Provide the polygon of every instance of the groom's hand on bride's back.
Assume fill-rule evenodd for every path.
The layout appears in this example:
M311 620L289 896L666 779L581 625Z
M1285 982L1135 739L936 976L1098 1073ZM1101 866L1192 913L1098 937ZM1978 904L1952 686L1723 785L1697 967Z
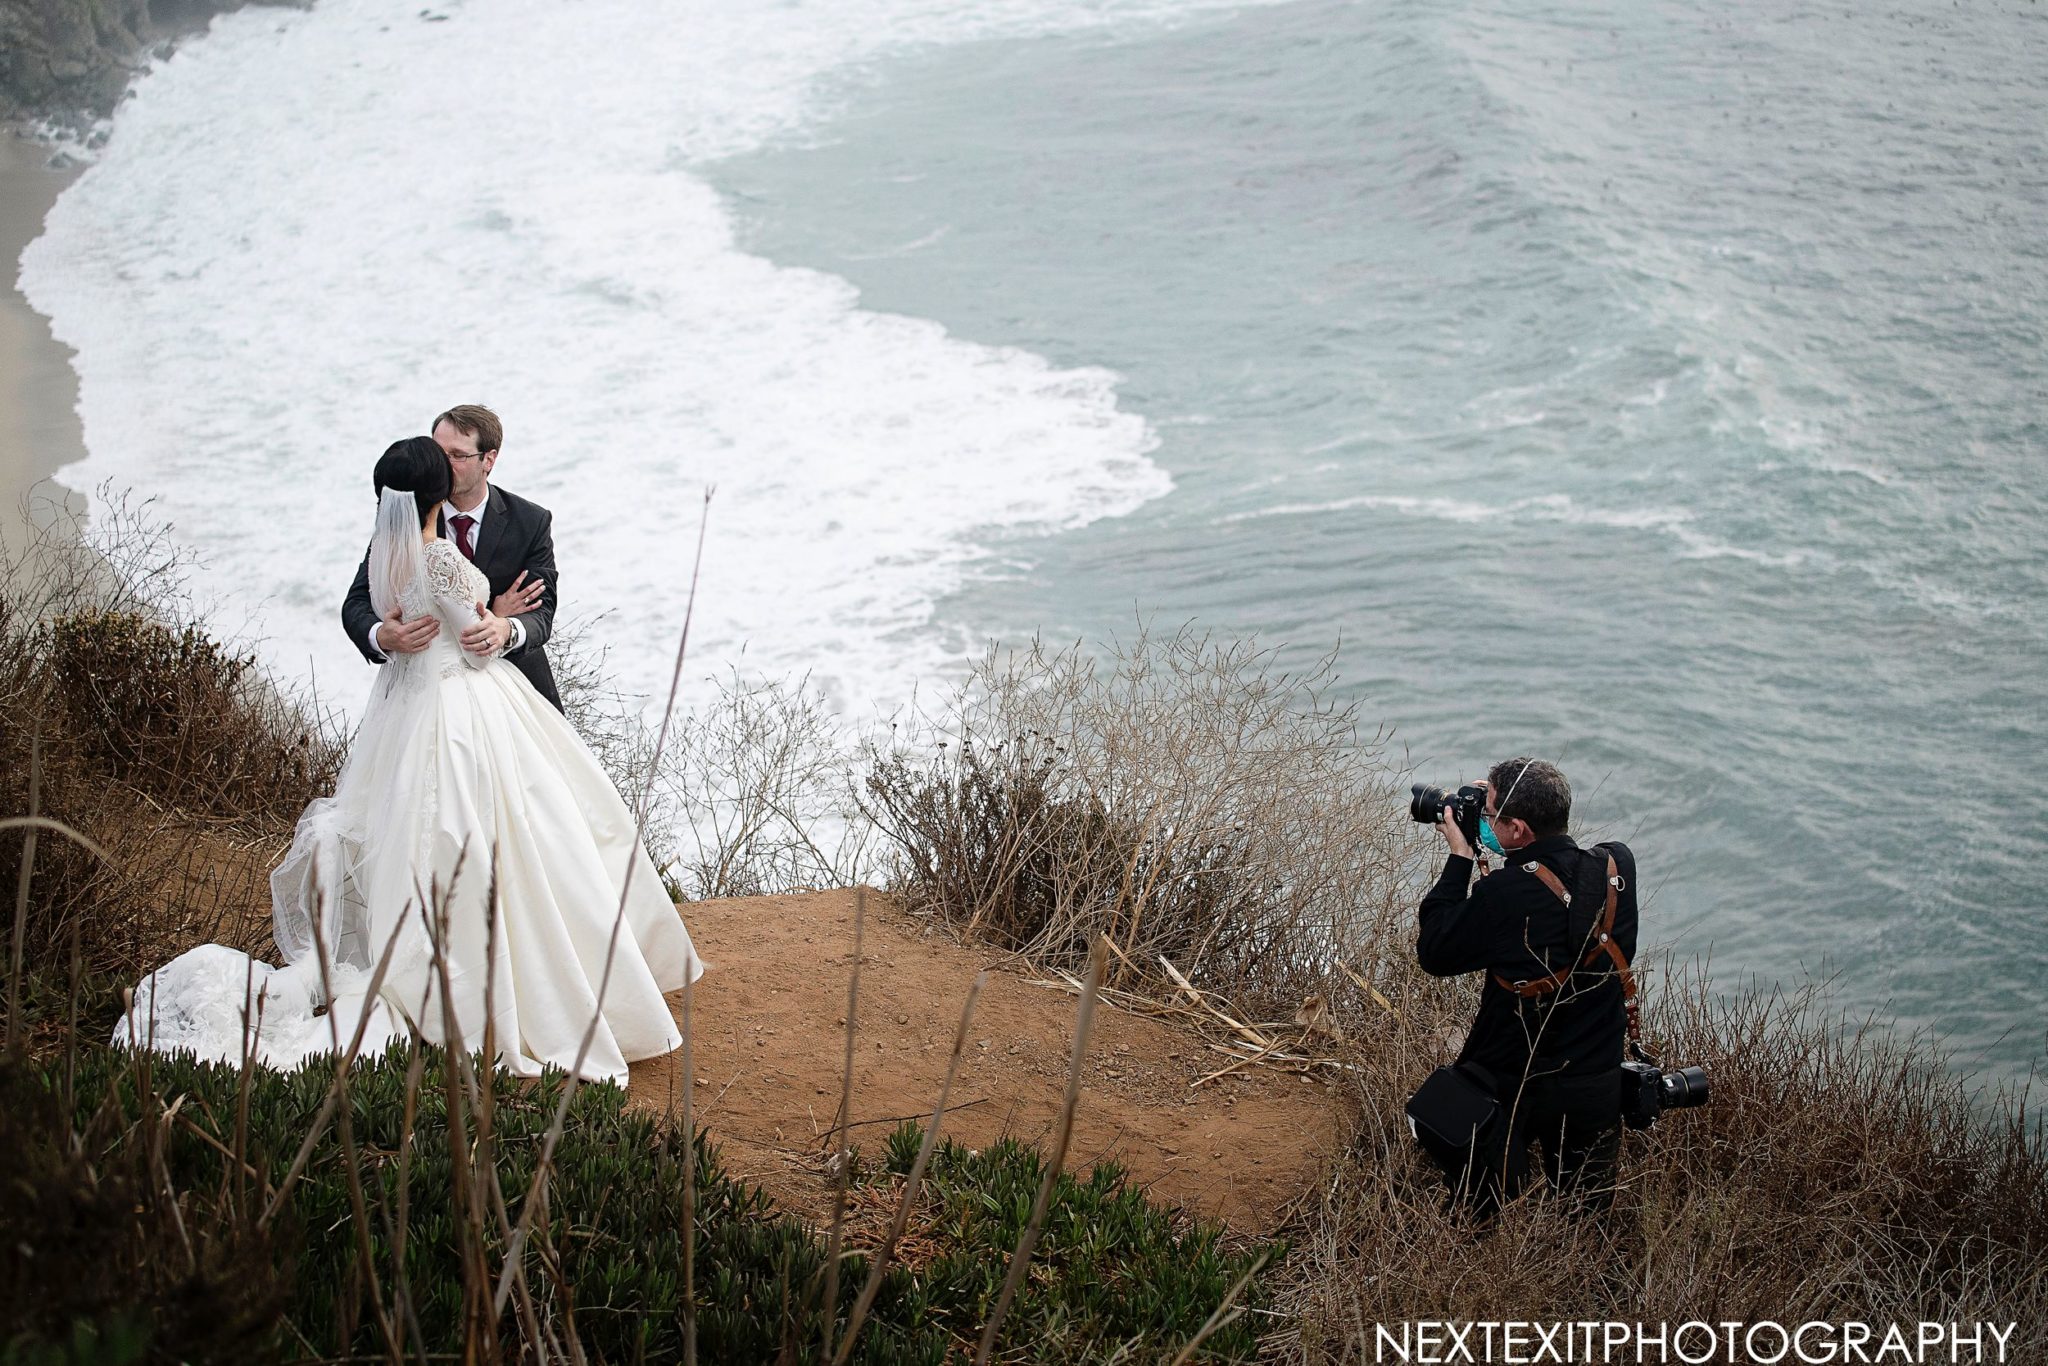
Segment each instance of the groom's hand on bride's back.
M395 607L379 621L374 633L374 645L385 654L414 654L426 649L438 636L439 620L431 614L417 617L409 621L403 620L401 610Z

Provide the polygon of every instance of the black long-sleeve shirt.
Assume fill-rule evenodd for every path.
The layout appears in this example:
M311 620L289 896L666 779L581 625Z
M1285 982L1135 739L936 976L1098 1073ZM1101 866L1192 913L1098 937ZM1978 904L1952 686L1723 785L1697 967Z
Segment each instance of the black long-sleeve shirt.
M1626 845L1616 841L1582 849L1567 835L1552 835L1508 853L1504 867L1470 887L1473 861L1453 855L1420 906L1417 956L1422 969L1442 978L1485 970L1480 1005L1459 1058L1487 1067L1503 1087L1517 1086L1522 1076L1581 1075L1618 1066L1623 1059L1626 1025L1622 988L1610 958L1604 953L1589 967L1581 964L1596 941L1594 929L1605 903L1606 856L1613 855L1621 881L1612 936L1633 964L1637 939L1636 861ZM1537 1001L1525 1001L1499 984L1495 972L1511 981L1543 978L1572 965L1574 974L1561 990ZM1535 860L1550 868L1573 895L1570 910L1525 865Z

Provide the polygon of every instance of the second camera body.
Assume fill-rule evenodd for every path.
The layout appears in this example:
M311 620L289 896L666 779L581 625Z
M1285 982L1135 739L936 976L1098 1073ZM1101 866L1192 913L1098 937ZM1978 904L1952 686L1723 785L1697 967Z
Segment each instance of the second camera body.
M1710 1091L1708 1078L1704 1068L1696 1065L1665 1071L1653 1060L1639 1055L1639 1059L1622 1062L1623 1080L1622 1118L1631 1129L1648 1129L1665 1110L1697 1107L1707 1103Z

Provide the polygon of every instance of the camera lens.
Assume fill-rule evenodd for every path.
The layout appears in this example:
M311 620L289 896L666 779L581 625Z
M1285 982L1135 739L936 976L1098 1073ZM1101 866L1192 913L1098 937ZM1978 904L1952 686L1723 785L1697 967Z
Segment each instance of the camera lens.
M1418 783L1411 786L1412 797L1409 811L1410 819L1417 823L1437 824L1447 800L1443 789Z
M1706 1104L1709 1098L1709 1082L1704 1067L1689 1066L1661 1074L1663 1109L1691 1108Z

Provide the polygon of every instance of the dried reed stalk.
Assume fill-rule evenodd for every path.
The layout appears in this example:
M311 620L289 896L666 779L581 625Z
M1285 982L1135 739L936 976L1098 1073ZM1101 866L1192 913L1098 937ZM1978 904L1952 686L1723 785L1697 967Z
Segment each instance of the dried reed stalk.
M1230 1288L1218 1305L1194 1336L1187 1342L1173 1359L1169 1366L1185 1366L1203 1342L1237 1316L1230 1308L1252 1279L1271 1257L1270 1251L1261 1254Z
M385 1304L382 1284L376 1266L358 1148L355 1143L347 1077L354 1051L352 1047L348 1059L337 1058L336 1076L337 1116L358 1258L376 1324L394 1361L402 1360L402 1348L395 1316ZM333 1005L335 998L322 918L325 904L317 897L312 910L313 939L323 998L327 1005L330 1037L339 1055L339 1027L334 1017ZM356 1037L361 1038L370 1012L364 1009Z
M931 1155L937 1145L950 1094L961 1061L978 998L990 975L985 968L973 980L965 1001L936 1106L917 1155L907 1179L888 1232L874 1253L868 1276L850 1314L845 1334L831 1360L831 1366L844 1366L856 1344L861 1327L881 1287L896 1245L904 1233Z
M501 1313L510 1292L513 1270L529 1232L539 1194L552 1164L589 1049L602 1018L602 1012L638 857L629 857L621 883L620 896L591 1019L582 1037L538 1161L508 1248L493 1299L494 1312ZM654 777L667 741L685 659L699 581L712 489L706 488L686 607L670 684L646 782L636 807L635 851L644 843Z
M681 1062L683 1093L681 1124L684 1163L682 1212L683 1348L683 1366L696 1366L697 1334L697 1307L694 1283L696 1222L696 1143L694 1125L693 1020L693 977L687 975L682 991Z
M424 1363L425 1341L411 1292L405 1257L409 1229L411 1161L414 1135L416 1131L418 1097L423 1077L425 1057L418 1031L408 1029L409 1052L397 1154L396 1209L390 1237L396 1296L407 1311L406 1320L416 1341L416 1349Z
M249 956L245 961L245 976L243 998L245 1017L238 1078L233 1153L234 1169L238 1174L244 1163L247 1142L252 1073L256 1055L260 1048L263 1002L258 1000L255 1021L247 1019L249 995L253 985L255 960ZM243 1185L238 1175L235 1185L235 1207L239 1213L243 1205Z
M987 1366L1003 1321L1022 1282L1060 1176L1071 1139L1097 997L1107 966L1109 949L1106 938L1099 936L1090 958L1088 979L1077 1009L1076 1026L1066 1090L1056 1142L1046 1168L1028 1222L1013 1253L999 1297L985 1328L976 1354L975 1366Z
M859 988L863 957L866 888L856 888L853 960L850 974L845 1020L845 1035L841 1093L835 1121L828 1135L838 1146L834 1149L834 1189L833 1208L824 1271L820 1359L832 1360L846 1199L853 1154L843 1138L843 1128L851 1121L851 1102Z
M258 1231L267 1229L282 1209L292 1190L303 1175L314 1149L346 1091L346 1074L358 1053L368 1024L370 1011L362 1013L346 1050L337 1060L334 1079L285 1176L257 1222ZM366 994L368 999L376 1000L396 949L403 923L402 919L394 928L374 970ZM131 1023L130 1037L135 1037Z
M36 824L29 824L24 831L22 859L18 877L11 949L7 1009L7 1051L12 1052L23 1040L20 1016L28 905L38 833ZM38 713L31 735L27 817L32 822L38 818L41 792L41 719Z

